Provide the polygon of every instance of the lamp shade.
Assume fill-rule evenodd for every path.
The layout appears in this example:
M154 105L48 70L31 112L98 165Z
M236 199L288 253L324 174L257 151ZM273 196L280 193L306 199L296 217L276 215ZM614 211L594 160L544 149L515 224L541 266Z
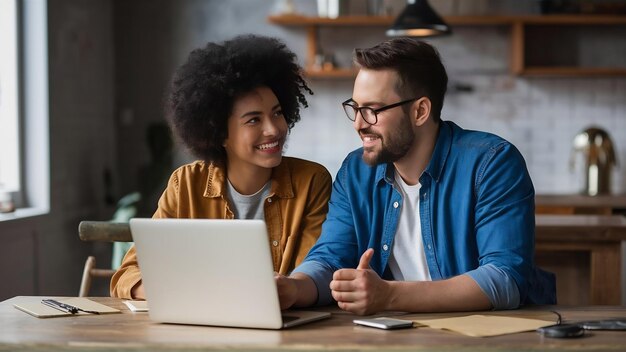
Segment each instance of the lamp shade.
M386 35L391 36L427 37L450 34L452 33L451 29L435 11L431 7L426 0L409 0L407 6L398 17L391 28L387 30Z

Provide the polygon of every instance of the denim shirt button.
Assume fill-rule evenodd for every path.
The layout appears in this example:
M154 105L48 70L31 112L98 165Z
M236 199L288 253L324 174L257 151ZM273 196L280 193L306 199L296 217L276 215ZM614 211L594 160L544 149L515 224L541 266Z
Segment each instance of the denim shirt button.
M398 208L399 204L397 201L393 203L393 207L396 208Z
M427 195L427 193L424 193L422 197L424 199L426 199Z
M432 249L431 245L429 245L427 246L428 250L431 250Z
M385 244L383 246L383 250L386 251L387 251L389 247L387 246L389 245Z

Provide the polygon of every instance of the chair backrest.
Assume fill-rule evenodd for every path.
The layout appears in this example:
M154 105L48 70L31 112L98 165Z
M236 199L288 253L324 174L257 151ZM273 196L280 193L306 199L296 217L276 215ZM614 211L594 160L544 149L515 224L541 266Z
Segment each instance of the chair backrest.
M132 237L128 223L118 223L102 221L82 221L79 225L79 236L82 241L120 242L133 242Z
M82 241L93 242L132 242L132 237L128 223L118 223L102 221L82 221L79 225L79 237ZM100 269L96 268L96 262L95 257L89 256L85 263L81 284L79 290L79 297L83 297L88 296L93 277L110 278L116 271L112 269Z

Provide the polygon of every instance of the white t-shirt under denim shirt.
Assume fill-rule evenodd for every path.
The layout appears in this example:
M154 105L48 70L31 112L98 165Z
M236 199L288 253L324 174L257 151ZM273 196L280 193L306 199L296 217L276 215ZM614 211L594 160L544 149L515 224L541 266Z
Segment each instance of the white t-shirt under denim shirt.
M233 214L235 219L253 219L264 220L264 211L263 202L269 194L270 190L271 182L267 182L259 191L251 195L243 195L236 191L229 180L227 183L227 195L232 207Z
M420 183L413 186L406 184L397 171L395 173L395 183L399 192L402 194L403 201L397 229L393 242L392 252L388 264L395 280L404 281L430 281L431 279L425 255L423 243L419 210L420 198L419 192L421 187Z

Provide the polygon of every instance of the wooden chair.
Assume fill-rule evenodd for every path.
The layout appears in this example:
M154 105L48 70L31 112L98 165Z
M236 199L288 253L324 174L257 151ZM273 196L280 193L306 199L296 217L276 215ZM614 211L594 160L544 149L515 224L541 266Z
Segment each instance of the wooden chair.
M107 242L132 242L132 237L128 223L119 223L99 221L82 221L79 225L79 236L81 240L90 242L94 241ZM96 268L96 262L95 257L89 256L85 263L83 274L79 291L79 297L84 297L88 295L92 283L92 279L96 277L101 278L111 278L115 271L111 269L100 269Z

